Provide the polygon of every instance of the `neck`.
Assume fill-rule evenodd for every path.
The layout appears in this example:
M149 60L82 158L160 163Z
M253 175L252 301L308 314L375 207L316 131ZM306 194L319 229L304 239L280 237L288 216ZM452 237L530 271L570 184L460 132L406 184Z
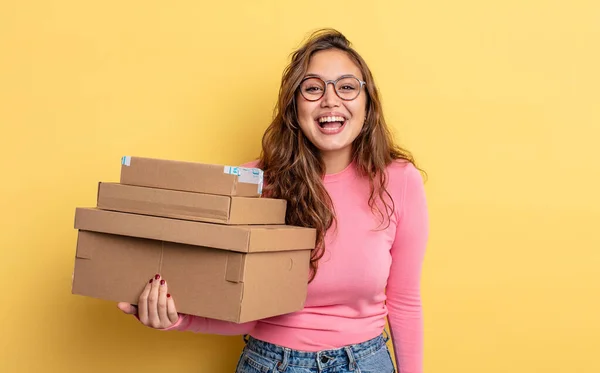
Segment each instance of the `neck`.
M351 148L346 148L337 151L327 152L322 152L322 158L324 162L326 169L326 174L334 174L343 171L351 162Z

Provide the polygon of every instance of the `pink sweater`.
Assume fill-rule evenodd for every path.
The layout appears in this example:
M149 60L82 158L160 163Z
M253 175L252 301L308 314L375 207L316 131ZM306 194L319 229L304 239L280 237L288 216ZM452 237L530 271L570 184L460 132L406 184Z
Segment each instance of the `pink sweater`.
M326 234L326 253L320 262L316 278L309 286L304 310L294 313L247 323L239 324L187 315L182 315L177 323L168 329L212 334L229 335L249 334L258 339L299 350L312 351L335 348L349 344L360 343L381 334L388 316L392 340L400 373L421 373L423 356L423 329L420 284L421 269L428 236L429 226L426 199L421 175L412 164L398 161L388 167L389 182L388 189L397 207L390 226L384 230L374 230L379 222L368 205L369 181L359 178L352 164L340 173L325 175L324 184L333 201L338 223L336 232L332 229Z

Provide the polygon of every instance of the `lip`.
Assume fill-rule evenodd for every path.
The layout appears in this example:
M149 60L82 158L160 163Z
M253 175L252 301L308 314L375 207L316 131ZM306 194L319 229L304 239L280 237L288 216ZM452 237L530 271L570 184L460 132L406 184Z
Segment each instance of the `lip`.
M348 118L347 115L337 112L328 112L320 114L318 116L317 115L315 119L318 123L318 119L323 117L336 116L343 117L347 122Z
M321 133L327 135L335 135L341 133L344 129L349 119L346 115L338 112L326 112L328 113L323 113L318 116L314 119L315 124ZM319 118L325 117L329 117L330 116L339 117L343 117L344 121L343 125L338 128L332 129L323 128L319 123Z

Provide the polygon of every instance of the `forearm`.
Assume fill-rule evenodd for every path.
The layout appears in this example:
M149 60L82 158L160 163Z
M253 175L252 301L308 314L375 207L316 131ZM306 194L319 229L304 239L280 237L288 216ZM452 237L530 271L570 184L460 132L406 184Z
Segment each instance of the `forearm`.
M230 322L207 318L184 314L180 314L179 320L170 327L162 330L168 331L172 330L185 331L190 331L196 333L224 335L240 335L249 334L254 328L256 324L256 321L237 324L239 323Z
M388 318L390 326L390 332L395 353L396 363L401 373L423 373L423 322L421 302L419 295L415 294L409 297L405 294L401 300L388 301L388 306L389 313Z

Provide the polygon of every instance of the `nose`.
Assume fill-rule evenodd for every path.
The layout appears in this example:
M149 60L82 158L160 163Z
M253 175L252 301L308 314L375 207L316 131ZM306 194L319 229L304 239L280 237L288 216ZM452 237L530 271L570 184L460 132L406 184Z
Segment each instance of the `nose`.
M324 107L332 107L339 106L339 98L336 93L334 83L330 82L328 82L326 87L324 95L322 98L321 102L321 106Z

